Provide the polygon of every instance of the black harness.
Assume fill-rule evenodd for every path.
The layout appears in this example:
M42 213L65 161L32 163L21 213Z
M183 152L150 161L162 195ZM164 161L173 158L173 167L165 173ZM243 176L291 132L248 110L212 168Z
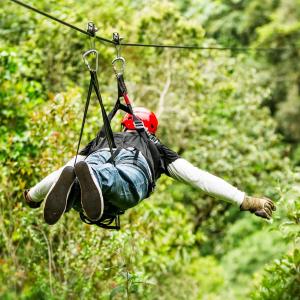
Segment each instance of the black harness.
M75 161L76 162L82 137L87 114L90 102L92 91L94 90L100 105L103 122L103 125L101 129L98 133L92 147L89 147L85 153L86 156L90 155L101 140L102 139L107 139L108 144L111 155L110 159L107 161L110 163L115 164L115 159L121 150L122 148L117 148L115 143L112 129L110 124L119 109L132 115L135 128L138 133L148 147L150 142L157 146L160 144L157 138L149 133L148 129L144 127L143 122L134 114L125 83L124 78L122 73L116 73L118 92L118 96L115 104L111 112L107 115L103 102L100 90L99 83L97 76L97 68L94 69L86 62L90 72L90 81L84 112L77 149ZM117 208L106 202L103 215L101 219L95 222L86 217L82 211L80 213L81 220L87 224L94 225L107 229L120 229L120 215L124 213L124 211ZM155 184L155 172L152 164L148 163L151 171L151 178L149 178L150 185L149 190L149 194L153 191ZM89 50L84 55L84 60L86 55L91 53L98 54L96 50ZM136 148L136 150L133 164L137 159L139 152ZM121 98L123 98L126 105L121 103ZM111 225L114 221L116 225Z

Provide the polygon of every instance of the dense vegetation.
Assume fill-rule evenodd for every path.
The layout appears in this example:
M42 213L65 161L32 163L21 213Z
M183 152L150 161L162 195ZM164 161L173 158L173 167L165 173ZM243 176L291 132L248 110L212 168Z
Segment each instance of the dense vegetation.
M228 204L211 198L166 177L160 179L156 193L122 217L122 229L118 232L101 230L81 223L75 211L68 212L54 227L47 226L43 221L41 209L31 210L23 204L22 191L38 182L42 177L59 167L75 154L89 75L80 56L89 46L89 39L7 1L0 7L0 157L1 161L0 184L0 299L257 299L299 299L300 291L300 192L299 179L300 104L299 50L300 4L298 0L200 1L95 1L35 1L28 2L82 28L92 19L99 28L99 35L109 37L116 30L130 42L232 46L289 47L283 52L194 51L141 48L122 48L122 55L127 59L126 76L129 91L136 104L142 104L156 111L160 119L159 137L167 144L196 165L223 178L248 193L268 196L276 202L278 209L272 222L267 222ZM99 75L107 109L111 106L116 96L116 85L111 66L116 50L112 47L97 42L100 54ZM95 100L90 110L83 144L91 139L101 124L99 109ZM118 131L119 125L117 119L113 126Z

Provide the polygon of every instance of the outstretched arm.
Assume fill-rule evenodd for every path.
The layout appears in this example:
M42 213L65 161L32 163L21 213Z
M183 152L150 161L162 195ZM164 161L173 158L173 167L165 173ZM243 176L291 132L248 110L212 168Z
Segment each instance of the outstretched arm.
M240 206L245 198L245 193L239 190L224 180L218 177L200 169L196 167L186 160L182 158L180 158L168 165L168 171L172 178L177 180L191 185L214 197Z
M266 198L258 198L247 196L246 194L222 179L198 168L194 166L186 160L182 158L178 158L167 166L167 169L171 177L177 180L191 185L216 198L221 199L239 206L241 210L246 210L260 217L270 219L272 215L272 210L275 210L275 206L271 200Z

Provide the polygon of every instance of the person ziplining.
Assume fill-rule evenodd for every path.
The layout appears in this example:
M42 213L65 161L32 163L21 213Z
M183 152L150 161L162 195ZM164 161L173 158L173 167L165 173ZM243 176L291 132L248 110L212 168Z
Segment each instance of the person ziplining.
M236 205L243 211L249 211L259 217L270 219L276 209L273 201L267 198L250 196L222 179L196 167L163 144L156 136L158 121L154 113L143 107L133 107L129 98L123 76L123 71L125 60L118 55L113 62L118 84L118 97L114 109L107 115L103 104L97 77L98 55L97 50L89 50L84 55L84 59L89 69L91 78L76 156L64 166L46 177L33 187L24 192L25 201L32 208L38 208L45 199L44 218L49 225L55 224L66 211L73 207L79 211L82 221L102 227L119 229L119 215L123 213L128 209L137 205L154 191L156 181L163 174L195 187L209 195ZM92 90L94 89L101 108L104 125L95 138L77 155L82 135ZM126 112L121 124L124 131L113 133L111 129L110 122L119 109ZM96 57L95 68L91 67L87 59L91 53ZM121 63L122 71L116 71L115 63ZM113 40L117 41L119 37L115 35ZM120 103L123 97L126 105ZM109 225L115 220L116 226Z
M135 129L131 115L126 114L122 122L124 132L115 133L114 136L117 146L123 149L115 156L115 165L110 160L111 156L106 139L97 144L93 141L94 152L88 156L80 155L77 162L73 168L74 159L67 163L67 165L51 174L45 178L25 194L26 201L32 208L39 207L44 197L46 202L44 210L45 221L49 224L55 224L65 211L72 186L77 177L81 191L80 197L83 211L91 221L97 221L101 219L105 206L116 207L120 212L136 205L148 196L154 182L159 178L161 174L165 174L177 180L191 185L216 198L224 200L239 206L242 211L249 211L260 217L270 219L275 208L273 202L269 199L252 197L239 190L220 178L202 170L196 167L167 147L161 144L157 152L154 145L149 146L148 146L139 135ZM143 121L144 125L153 135L156 131L158 124L155 114L144 108L135 108L134 113ZM154 165L154 175L150 170L150 164ZM149 150L151 146L154 151Z

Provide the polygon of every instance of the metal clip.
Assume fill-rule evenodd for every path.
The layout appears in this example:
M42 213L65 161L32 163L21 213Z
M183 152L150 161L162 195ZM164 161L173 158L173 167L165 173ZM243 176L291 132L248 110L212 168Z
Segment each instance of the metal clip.
M135 120L134 122L135 128L136 130L140 130L144 129L144 125L142 121L138 119L139 120Z
M113 34L113 40L115 43L116 44L120 44L120 42L122 38L120 38L119 33L115 32Z
M120 38L119 33L115 32L114 34L113 32L113 41L115 45L117 53L117 57L112 61L113 68L116 75L122 74L124 73L125 65L125 60L121 55L121 43L120 43L123 38ZM121 66L117 67L117 64L121 64Z
M90 44L91 49L95 49L95 40L96 34L95 34L98 30L94 23L92 22L88 22L87 29L87 33L89 34Z
M93 22L88 22L87 29L87 33L91 34L89 35L93 37L94 37L96 32L98 31L98 29Z
M121 55L121 41L124 39L120 37L119 34L120 33L114 32L113 35L113 41L115 45L117 52L117 57L120 57Z
M126 62L124 58L122 57L119 57L115 58L112 62L113 68L116 75L117 76L124 73L125 65ZM117 64L121 64L121 65L118 69Z
M98 68L98 51L94 49L92 49L87 51L83 54L83 58L84 62L90 71L97 72ZM87 56L90 54L94 54L95 58L94 60L95 66L96 67L92 68L87 59Z

